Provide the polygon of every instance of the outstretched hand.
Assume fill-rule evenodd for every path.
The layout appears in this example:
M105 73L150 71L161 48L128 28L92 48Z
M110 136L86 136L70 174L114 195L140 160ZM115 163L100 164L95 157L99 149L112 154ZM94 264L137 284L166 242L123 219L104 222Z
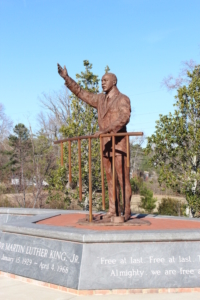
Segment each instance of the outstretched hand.
M66 68L65 65L63 69L57 62L58 70L58 72L60 76L64 79L66 78L67 75L68 77L68 73Z

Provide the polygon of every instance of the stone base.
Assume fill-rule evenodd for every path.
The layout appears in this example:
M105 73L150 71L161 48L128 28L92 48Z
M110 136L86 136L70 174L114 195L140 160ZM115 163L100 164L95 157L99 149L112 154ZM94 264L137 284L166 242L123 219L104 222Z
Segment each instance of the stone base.
M88 295L112 295L110 294L116 295L147 294L152 294L156 293L160 294L171 293L189 293L200 292L200 288L172 288L150 289L125 289L103 290L78 290L67 288L62 286L56 285L50 283L39 281L8 273L0 271L0 275L3 276L21 281L39 286L46 287L52 289L57 290L75 295L83 296L83 295L87 296Z
M73 291L77 294L95 294L97 290L100 293L118 293L157 292L161 291L174 292L199 291L200 285L200 224L199 220L172 218L164 218L165 222L183 224L188 228L188 222L193 229L167 230L144 230L134 227L118 227L106 230L106 227L101 230L96 228L86 229L77 225L65 227L60 226L44 225L45 221L54 224L54 218L59 218L59 212L52 211L42 215L37 215L36 210L32 210L33 217L27 217L27 209L24 213L24 218L20 217L12 211L12 217L10 221L6 217L1 218L1 208L0 211L0 221L3 220L0 229L0 270L4 273L9 273L15 277L25 278L29 281L45 282L47 286L64 289L68 292ZM75 219L74 211L62 211L60 214L65 214L67 219ZM159 216L148 216L152 224ZM84 212L76 212L79 220ZM11 210L6 214L11 215ZM23 216L22 210L19 215ZM152 225L146 227L150 229Z

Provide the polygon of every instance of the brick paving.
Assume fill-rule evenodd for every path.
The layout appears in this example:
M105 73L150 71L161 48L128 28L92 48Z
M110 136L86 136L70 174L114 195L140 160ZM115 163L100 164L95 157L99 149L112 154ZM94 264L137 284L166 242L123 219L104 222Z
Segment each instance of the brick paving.
M146 230L169 230L196 229L200 229L200 222L188 219L181 220L179 219L171 219L155 217L145 217L141 219L145 220L150 221L152 225L130 226L116 226L118 227L112 226L94 226L92 229L92 226L88 225L81 225L77 224L78 220L83 218L87 215L82 214L78 214L74 213L75 214L61 215L57 216L37 222L37 224L41 224L57 226L62 226L79 228L86 229L102 231L109 231L116 230L116 229L120 231L131 230L135 231ZM136 218L133 215L132 218Z

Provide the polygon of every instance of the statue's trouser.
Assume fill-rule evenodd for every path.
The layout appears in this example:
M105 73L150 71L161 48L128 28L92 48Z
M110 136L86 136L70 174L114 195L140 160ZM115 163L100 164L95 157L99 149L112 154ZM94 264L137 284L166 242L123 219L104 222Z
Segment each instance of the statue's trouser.
M130 178L129 169L127 166L127 157L124 155L117 155L115 158L115 168L118 180L121 188L123 200L123 214L126 216L130 216L131 212L130 207L131 195L131 191ZM104 167L106 174L108 186L109 202L109 213L115 215L115 214L120 215L121 210L120 207L119 188L116 183L116 199L113 199L113 183L112 162L112 158L104 157L103 156L103 161Z

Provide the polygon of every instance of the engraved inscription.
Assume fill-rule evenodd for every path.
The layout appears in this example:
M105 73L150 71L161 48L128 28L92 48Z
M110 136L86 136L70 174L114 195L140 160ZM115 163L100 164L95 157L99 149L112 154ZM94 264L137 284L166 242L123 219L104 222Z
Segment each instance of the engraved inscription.
M165 268L161 270L157 269L151 269L151 264L152 266L156 265L157 266L162 265L162 267L169 264L176 264L177 267L181 263L187 264L196 261L200 262L200 255L198 254L192 258L191 255L185 257L178 255L165 258L163 257L150 256L146 258L144 257L134 258L136 257L125 257L116 259L112 258L104 257L97 257L100 261L101 265L129 265L127 266L134 265L150 264L149 273L153 276L158 276L162 275L167 276L174 276L178 274L181 275L192 275L196 274L200 275L200 263L197 269L192 269L180 267L179 266L178 270L172 269L165 269ZM138 277L143 278L145 271L137 268L131 269L129 268L125 270L121 270L119 269L111 269L110 274L111 277L128 277L126 278Z
M4 234L0 244L0 270L6 271L24 276L26 276L40 280L75 288L77 288L81 261L82 246L78 244L69 242L46 239L9 234Z
M162 242L126 243L100 244L98 245L92 244L85 247L81 270L80 288L91 289L91 288L96 289L139 288L148 288L199 287L200 283L200 242L195 241L193 242ZM90 274L89 279L87 279L88 269L88 260L84 257L88 255L93 263L90 266Z

